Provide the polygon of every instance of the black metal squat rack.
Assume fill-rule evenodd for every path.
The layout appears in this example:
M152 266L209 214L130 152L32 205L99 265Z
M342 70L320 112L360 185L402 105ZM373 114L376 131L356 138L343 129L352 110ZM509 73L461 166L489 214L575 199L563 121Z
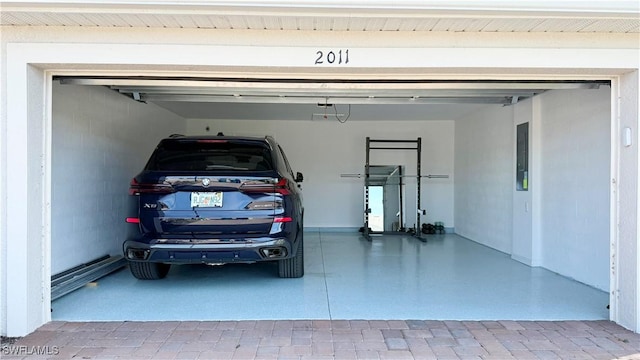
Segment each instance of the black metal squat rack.
M411 234L425 243L427 239L420 236L419 226L421 218L421 177L421 138L419 137L415 140L392 140L372 139L367 136L366 141L365 183L365 199L364 220L363 235L367 240L372 241L369 225L369 216L370 212L369 203L369 187L371 174L370 171L371 166L370 161L370 156L371 150L409 150L417 152L417 171L415 176L417 183L416 205L417 213L416 224ZM406 232L398 231L384 232L384 234L397 234L406 235ZM396 146L375 146L375 144L381 144L398 145ZM401 174L401 179L405 177L410 177Z

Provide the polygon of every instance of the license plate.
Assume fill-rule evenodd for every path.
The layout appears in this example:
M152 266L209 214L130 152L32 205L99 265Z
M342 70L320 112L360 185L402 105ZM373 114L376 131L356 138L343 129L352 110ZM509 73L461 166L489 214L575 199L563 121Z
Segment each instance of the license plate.
M191 207L222 207L223 201L223 192L192 192L191 195Z

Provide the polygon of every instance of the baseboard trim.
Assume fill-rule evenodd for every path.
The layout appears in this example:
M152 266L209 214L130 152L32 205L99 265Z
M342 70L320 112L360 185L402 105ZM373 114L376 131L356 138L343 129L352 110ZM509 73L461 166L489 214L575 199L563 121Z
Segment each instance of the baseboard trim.
M345 233L348 232L359 232L360 227L305 227L303 231L310 232L324 232L322 233L335 232ZM445 227L445 234L455 234L455 227Z
M531 259L521 256L513 254L511 255L511 259L512 259L519 262L529 266L533 266L532 265Z
M339 232L344 233L349 232L356 233L359 231L359 227L306 227L305 226L304 231L309 232L321 232L325 233L330 232Z

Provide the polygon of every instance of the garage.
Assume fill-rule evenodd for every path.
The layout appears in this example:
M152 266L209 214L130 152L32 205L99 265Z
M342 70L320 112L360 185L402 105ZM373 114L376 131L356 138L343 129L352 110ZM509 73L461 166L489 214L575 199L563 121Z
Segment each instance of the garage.
M544 319L567 318L610 319L634 329L637 281L626 280L637 259L636 237L627 230L630 209L634 207L632 166L637 117L637 50L625 48L590 49L583 40L571 38L585 48L546 48L544 35L530 47L454 49L438 47L440 39L407 37L390 61L387 50L362 34L351 35L332 48L332 37L319 38L322 47L284 46L279 33L264 36L270 46L249 46L241 36L237 44L165 44L35 43L15 41L6 43L8 86L19 91L6 91L6 193L12 211L5 210L7 238L32 238L24 246L13 240L2 242L15 257L7 256L6 304L13 334L24 332L48 319L81 320L163 320L144 310L144 302L128 308L113 303L135 290L137 296L165 297L168 307L181 299L166 296L161 284L135 284L128 271L120 271L52 303L47 295L50 276L101 256L118 254L121 245L123 212L129 180L142 167L158 141L171 134L273 135L283 145L294 168L304 173L305 219L309 273L290 289L271 274L271 266L173 268L168 279L171 285L199 296L211 296L202 285L215 278L220 291L235 290L236 296L258 296L267 284L274 297L281 291L291 291L292 299L306 299L288 315L293 319L325 318ZM363 225L366 138L391 140L421 139L421 203L416 206L415 155L409 152L384 152L372 156L371 163L403 169L402 221L395 228L442 222L448 234L427 236L426 243L407 234L375 236L369 243L357 231ZM212 319L273 319L281 316L239 308L224 314L210 309ZM349 66L335 67L306 65L309 53L325 61L349 50ZM391 306L394 301L376 281L401 291L407 302ZM577 307L573 297L532 295L561 291L580 295L582 313L572 313ZM527 169L517 168L518 143L525 143ZM21 229L26 220L41 219L43 231ZM198 314L178 311L167 319L201 319ZM463 292L482 280L483 297ZM27 201L15 206L11 194L27 193ZM90 318L87 308L101 308L104 318ZM520 278L510 277L519 273L532 281L518 288ZM43 297L26 296L28 303L18 301L20 295L43 293ZM358 48L351 45L362 39L369 39ZM532 311L557 306L557 311ZM117 30L103 41L118 38ZM36 307L41 315L26 315ZM31 281L18 283L28 273ZM527 307L523 313L508 308ZM431 48L416 46L424 40Z
M274 136L306 177L304 186L308 263L321 265L317 272L307 269L307 279L288 297L295 300L269 312L258 307L256 313L238 305L244 296L254 298L272 290L272 298L294 285L264 280L264 274L229 293L215 286L194 298L215 298L215 294L223 293L206 313L213 319L346 318L409 318L425 316L444 319L541 319L606 318L608 301L608 196L610 89L609 81L525 82L414 82L396 83L302 82L292 83L238 81L62 77L53 86L52 270L54 274L104 255L120 255L124 228L114 225L122 222L128 179L141 168L158 140L171 134L205 135L210 132L244 136ZM543 296L525 295L532 307L524 306L518 297L530 292L515 286L501 297L474 298L474 292L501 293L500 281L474 286L473 274L484 271L474 265L500 262L480 257L483 250L466 243L469 239L511 256L507 266L537 265L543 262L520 248L535 247L524 242L526 227L511 227L511 221L533 222L511 209L520 205L526 217L533 201L514 199L522 193L513 190L514 125L538 121L549 122L540 155L551 154L539 161L541 173L561 168L543 181L549 194L541 203L549 207L550 219L561 218L572 205L590 214L577 225L566 219L557 224L546 220L539 252L573 252L570 263L545 264L546 269L587 285L581 288L575 281L541 290ZM364 247L358 229L363 220L363 180L352 175L364 170L366 137L400 140L421 135L421 168L442 178L421 178L422 218L425 223L441 222L462 238L421 235L428 244L410 236L376 236ZM114 279L101 279L95 288L54 301L52 317L57 320L196 320L204 315L165 310L159 319L156 311L147 312L139 305L128 308L127 304L146 304L154 298L167 299L166 309L180 308L182 294L170 301L173 286L186 287L190 276L205 281L243 283L225 278L236 269L225 269L221 278L207 268L173 267L180 279L173 285L132 283L127 270L116 275L125 285L102 291L102 284ZM402 174L403 195L393 211L399 210L402 229L416 226L416 153L410 150L397 152L380 147L370 152L369 163L398 166ZM396 299L375 291L375 287L359 284L358 277L364 284L383 282L412 290ZM451 253L439 254L453 242L464 242L467 246ZM485 274L489 278L517 271L497 268ZM567 186L583 190L554 201ZM256 275L256 269L243 266L240 279ZM574 157L556 161L553 152L572 153ZM151 298L140 303L140 288L147 288ZM331 285L331 277L352 284L347 287ZM534 100L542 111L539 119L533 119ZM535 286L530 278L505 280ZM554 293L564 286L573 289L562 295ZM397 270L384 263L384 259L396 261ZM461 259L469 251L480 258ZM548 272L543 283L556 283ZM384 271L399 272L385 280ZM95 202L74 201L78 198L92 198ZM510 309L505 312L491 312L486 309ZM458 305L449 310L445 305L452 302ZM553 312L536 311L542 306ZM264 265L267 275L274 271ZM114 315L104 315L110 307ZM79 184L86 184L86 195Z

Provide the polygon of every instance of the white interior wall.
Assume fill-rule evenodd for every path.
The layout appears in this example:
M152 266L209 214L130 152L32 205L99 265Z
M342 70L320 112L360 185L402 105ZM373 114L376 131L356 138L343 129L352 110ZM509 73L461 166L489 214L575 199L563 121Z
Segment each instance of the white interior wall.
M507 253L511 253L512 225L512 213L513 209L512 196L512 173L514 155L512 150L514 141L513 126L513 107L487 106L484 112L472 114L456 122L455 129L455 215L456 233L485 245Z
M510 254L524 262L533 259L536 245L542 248L539 265L603 290L609 291L609 230L610 108L610 88L603 87L598 90L559 90L546 92L535 100L540 102L540 133L530 131L530 153L540 151L540 174L529 174L539 182L529 182L529 192L515 192L515 125L525 120L536 121L535 107L529 101L510 107L489 107L482 113L476 113L456 122L455 174L455 220L457 233L480 243ZM514 238L523 225L520 203L529 202L529 211L534 208L535 197L531 197L533 192L539 192L540 216L532 219L534 228L540 228L540 244L531 243L533 229L521 232L530 239ZM533 148L535 143L540 143L540 149ZM537 165L530 163L530 171Z
M125 222L128 188L131 178L141 170L159 140L173 133L184 132L186 125L182 118L152 104L139 103L106 88L93 86L79 86L54 84L52 102L53 135L52 140L52 201L51 214L52 247L51 252L53 274L57 273L107 254L119 256L125 235Z
M293 169L304 173L305 179L302 185L305 205L305 226L312 228L356 228L362 226L364 206L363 191L363 179L340 177L340 174L351 174L364 173L365 152L365 140L368 135L373 139L415 139L422 136L422 174L449 174L451 179L423 179L423 206L429 212L422 222L444 221L446 227L453 227L453 147L454 121L351 121L341 124L334 120L320 121L221 121L192 119L187 121L187 134L207 134L205 127L210 126L212 136L221 131L228 135L274 136L284 149ZM416 174L415 165L416 156L415 151L381 151L372 156L371 164L394 165L406 165L407 174ZM409 184L406 191L406 222L410 227L415 221L415 180L407 179ZM414 190L409 189L412 183Z
M602 87L598 90L556 90L541 94L541 156L542 178L541 207L541 232L542 266L605 291L609 291L609 220L610 124L611 105L610 87Z

